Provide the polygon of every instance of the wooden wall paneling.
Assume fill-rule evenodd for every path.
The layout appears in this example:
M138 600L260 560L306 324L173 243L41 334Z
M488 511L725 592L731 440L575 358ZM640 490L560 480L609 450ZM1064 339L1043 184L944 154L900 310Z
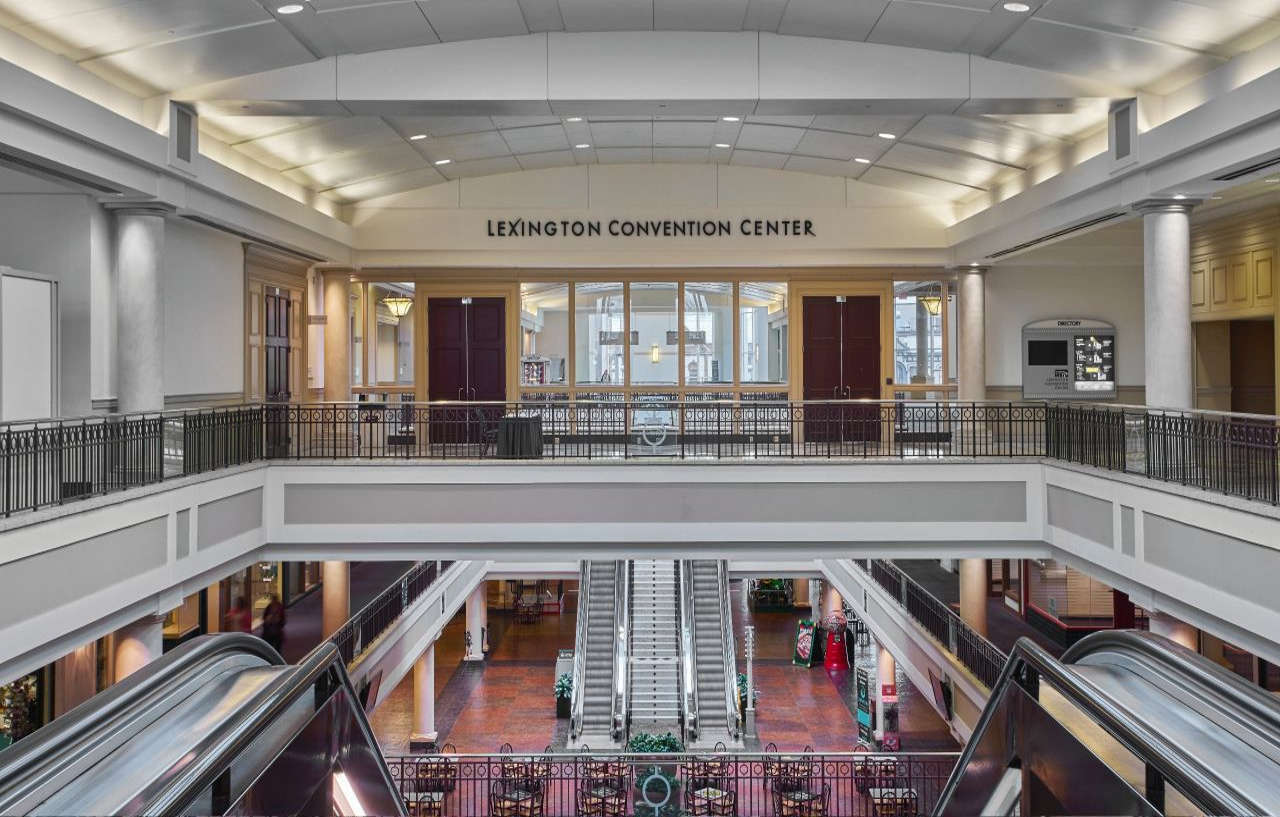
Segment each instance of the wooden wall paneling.
M1209 313L1210 307L1207 290L1207 261L1201 260L1192 264L1191 271L1191 308L1192 314Z
M1251 260L1253 280L1252 281L1254 297L1253 301L1255 306L1269 305L1274 307L1274 286L1275 266L1274 262L1275 252L1274 247L1261 250L1254 250L1251 254Z
M1225 310L1230 302L1230 296L1228 284L1228 267L1226 257L1215 257L1210 260L1209 265L1211 284L1211 311Z
M1227 260L1228 276L1229 308L1233 310L1249 309L1253 305L1250 260L1250 253L1231 254Z
M264 316L263 312L264 296L264 285L260 280L248 279L246 285L245 319L246 335L244 397L250 402L257 402L263 400L264 380L263 359L264 355L263 338Z

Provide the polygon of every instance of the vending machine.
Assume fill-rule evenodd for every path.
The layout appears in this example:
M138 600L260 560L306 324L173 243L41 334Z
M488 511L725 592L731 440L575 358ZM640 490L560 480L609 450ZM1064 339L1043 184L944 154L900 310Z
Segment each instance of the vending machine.
M1022 329L1022 353L1023 399L1106 400L1115 399L1117 393L1116 366L1116 331L1114 325L1101 320L1074 318L1057 318L1028 323Z

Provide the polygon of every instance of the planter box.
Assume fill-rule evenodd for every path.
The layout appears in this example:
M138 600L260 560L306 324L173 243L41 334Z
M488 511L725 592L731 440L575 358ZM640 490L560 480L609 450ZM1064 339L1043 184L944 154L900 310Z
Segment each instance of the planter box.
M566 719L570 717L571 713L570 709L571 705L571 698L556 698L556 717L560 719Z

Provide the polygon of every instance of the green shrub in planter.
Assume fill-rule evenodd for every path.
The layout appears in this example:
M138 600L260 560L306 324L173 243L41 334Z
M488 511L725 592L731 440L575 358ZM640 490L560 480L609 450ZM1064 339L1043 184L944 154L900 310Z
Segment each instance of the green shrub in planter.
M659 736L648 733L638 733L632 736L628 742L626 748L628 752L641 753L653 753L676 754L685 752L685 746L679 738L669 732Z
M573 688L573 676L569 673L563 673L555 680L554 691L558 718L569 718Z

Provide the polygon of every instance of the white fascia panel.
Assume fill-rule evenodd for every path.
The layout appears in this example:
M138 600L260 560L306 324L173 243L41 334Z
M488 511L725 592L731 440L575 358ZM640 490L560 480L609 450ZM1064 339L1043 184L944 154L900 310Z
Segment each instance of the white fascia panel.
M342 116L348 112L338 101L337 78L337 58L329 57L314 61L246 75L197 87L173 94L176 100L194 102L198 112L212 112L230 115L287 116Z
M1075 76L1017 65L970 55L970 99L961 109L967 114L996 113L1037 113L1058 114L1074 110L1078 100L1097 99L1120 100L1136 96L1136 91L1080 78Z
M759 90L757 82L757 35L753 32L600 32L587 34L549 33L548 88L553 108L557 113L582 112L578 104L604 100L641 103L645 113L749 113L754 109Z
M761 115L864 113L951 113L970 98L968 55L886 45L761 33L759 37L759 63L760 103L756 112Z
M536 115L549 113L547 72L548 46L546 33L449 43L338 57L336 95L352 113L374 115L383 112L385 102L401 103L396 112L405 115L447 112L451 115L466 115L474 105L476 114Z

